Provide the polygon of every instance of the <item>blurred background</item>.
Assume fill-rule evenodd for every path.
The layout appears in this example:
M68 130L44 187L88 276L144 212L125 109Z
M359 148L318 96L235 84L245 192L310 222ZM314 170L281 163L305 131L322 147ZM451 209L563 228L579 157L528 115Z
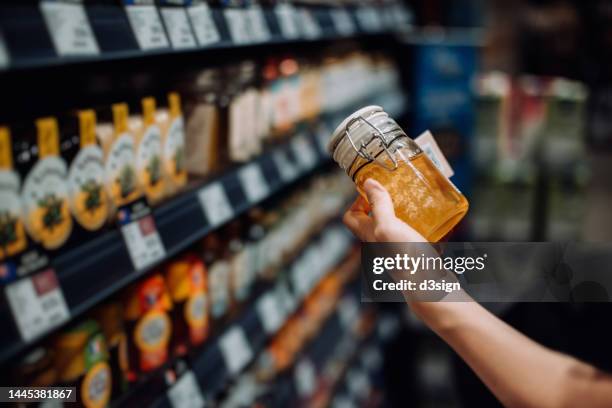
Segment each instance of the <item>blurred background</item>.
M203 1L94 0L90 1L10 1L0 4L0 320L0 386L76 386L77 406L234 407L449 407L500 406L472 372L403 305L360 303L359 246L339 219L355 195L354 184L330 158L326 146L335 127L354 110L373 103L382 106L412 138L429 129L456 173L451 179L470 201L470 211L448 239L456 241L610 241L612 233L612 3L608 1L533 0ZM503 319L537 341L611 371L609 303L485 304ZM25 406L62 406L49 402L15 403Z

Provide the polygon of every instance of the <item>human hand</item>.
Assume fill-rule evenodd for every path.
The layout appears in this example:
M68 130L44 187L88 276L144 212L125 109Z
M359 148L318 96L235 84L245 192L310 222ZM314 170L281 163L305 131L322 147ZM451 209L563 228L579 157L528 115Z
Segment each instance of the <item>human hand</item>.
M364 191L367 197L367 201L360 195L343 216L343 221L353 234L363 241L368 242L428 242L425 238L410 226L403 221L396 217L392 201L390 195L380 183L373 179L367 179L363 185Z

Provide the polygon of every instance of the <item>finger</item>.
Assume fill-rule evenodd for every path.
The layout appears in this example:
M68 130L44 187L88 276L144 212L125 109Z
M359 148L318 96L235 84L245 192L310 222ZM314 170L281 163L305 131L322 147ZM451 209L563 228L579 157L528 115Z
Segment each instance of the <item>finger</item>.
M373 220L365 213L360 210L353 210L349 209L344 215L343 220L344 223L350 231L362 241L373 241Z
M392 201L390 196L386 189L381 184L375 180L370 178L365 181L363 187L368 199L368 200L376 226L383 225L393 222L396 218Z
M358 212L363 213L367 215L371 212L371 208L366 199L364 199L360 194L349 208L349 211Z

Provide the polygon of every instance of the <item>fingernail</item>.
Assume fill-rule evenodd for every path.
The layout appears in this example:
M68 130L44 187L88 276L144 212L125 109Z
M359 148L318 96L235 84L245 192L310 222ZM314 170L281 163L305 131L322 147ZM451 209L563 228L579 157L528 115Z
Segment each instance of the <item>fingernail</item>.
M364 187L367 188L375 189L380 190L382 189L382 187L379 182L378 183L375 179L369 178L364 182Z

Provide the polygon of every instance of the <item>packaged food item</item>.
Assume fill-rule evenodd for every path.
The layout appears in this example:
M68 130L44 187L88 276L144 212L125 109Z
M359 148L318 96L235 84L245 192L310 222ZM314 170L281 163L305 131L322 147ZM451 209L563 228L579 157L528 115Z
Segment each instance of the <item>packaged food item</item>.
M168 94L168 110L159 110L157 114L157 121L162 124L162 158L164 173L166 180L166 191L168 195L173 194L180 190L186 185L187 181L185 134L184 122L179 93L173 92Z
M108 361L111 369L112 379L112 394L111 399L114 399L126 391L127 387L128 357L127 351L128 341L124 325L122 303L115 301L97 307L93 314L94 317L100 326L106 340L109 357Z
M220 319L228 312L230 305L230 278L231 266L228 260L226 250L217 234L211 233L205 237L202 244L203 250L203 258L207 266L211 315L215 319Z
M108 218L109 211L108 194L104 186L105 175L104 164L104 154L97 142L96 129L96 115L94 110L83 110L78 112L79 132L79 150L71 162L68 174L68 189L70 206L72 213L79 224L87 230L92 231L100 229Z
M202 260L192 253L169 263L167 267L166 276L167 285L174 305L172 313L173 327L173 350L176 355L182 355L186 354L190 346L198 346L204 342L209 332L209 312L206 276L206 268Z
M32 239L38 242L46 249L56 249L63 245L69 237L72 230L72 219L69 207L67 179L67 164L60 154L59 130L56 118L48 117L36 120L37 136L38 160L30 170L25 179L21 195L25 227Z
M389 192L393 201L396 215L414 228L431 242L437 242L447 234L463 217L468 211L468 201L442 173L413 140L409 138L397 124L380 106L368 106L357 111L344 120L336 129L329 143L329 150L334 160L343 168L356 184L358 190L364 197L363 184L367 178L373 178L382 184Z
M23 251L27 245L27 239L24 225L22 217L22 209L21 200L19 195L20 189L20 178L17 172L13 170L13 153L10 132L7 127L0 127L0 260L13 256Z
M228 120L228 110L229 100L224 87L224 78L220 69L211 69L200 72L195 81L197 93L190 98L185 106L186 127L186 165L188 173L198 176L204 176L221 168L228 160L228 153L226 147Z
M172 308L172 303L163 276L158 272L129 288L124 303L124 317L128 334L128 380L133 381L137 379L139 374L153 370L164 364L167 360L172 331L172 324L169 314Z
M78 406L89 408L104 408L109 404L112 388L112 377L111 370L108 360L108 353L104 336L95 320L90 319L59 334L54 342L55 358L55 365L58 375L58 382L64 386L77 386Z
M253 280L252 266L249 262L249 254L247 251L246 238L242 220L235 220L226 227L226 240L228 243L230 271L230 285L232 298L238 302L243 302L248 298Z
M113 124L103 123L99 124L97 128L102 147L105 154L105 180L107 192L113 215L118 207L129 203L142 196L136 172L135 139L128 127L128 106L124 103L117 103L112 106Z
M166 190L162 161L162 134L156 118L156 102L154 98L150 97L142 98L142 118L138 117L131 117L129 121L132 132L136 137L136 169L138 177L138 182L145 194L147 199L150 204L155 204L161 201Z

